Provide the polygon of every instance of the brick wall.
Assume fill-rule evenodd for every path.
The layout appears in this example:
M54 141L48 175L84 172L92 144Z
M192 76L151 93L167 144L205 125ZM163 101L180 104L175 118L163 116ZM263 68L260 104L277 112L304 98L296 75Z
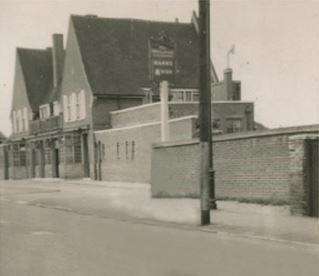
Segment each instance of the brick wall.
M60 170L60 177L62 178L71 179L78 178L82 178L84 177L84 173L83 166L81 163L76 163L72 164L65 164L63 165L63 169ZM60 169L60 166L59 167Z
M111 112L111 124L113 128L116 128L139 124L151 122L155 122L160 120L160 103L151 103L153 104L148 104L122 110Z
M307 150L307 142L319 139L318 135L305 134L303 135L296 135L289 137L290 168L290 192L291 212L294 214L309 215L311 207L308 203L310 198L310 184L308 179L308 175L309 158Z
M135 99L121 98L117 99L109 98L98 98L94 103L92 113L93 119L94 129L97 130L108 128L112 125L112 127L116 127L125 126L126 118L125 114L128 112L119 113L119 116L113 116L112 115L115 110L123 110L121 109L129 110L133 107L142 105L142 99ZM115 117L115 126L110 120ZM119 117L119 124L116 124L116 119Z
M216 172L216 195L220 198L228 198L247 199L253 201L265 200L274 203L285 202L289 202L289 153L287 139L287 135L279 136L257 137L247 139L225 140L216 141L214 144L214 164Z
M28 168L25 166L21 166L17 167L9 167L9 178L12 179L24 179L28 178Z
M224 102L214 102L212 105L212 118L220 120L221 126L220 130L226 133L226 119L242 119L242 130L252 130L254 126L254 108L253 103L245 102L238 102L226 101ZM129 109L111 112L111 124L113 128L121 127L151 122L160 121L160 102L134 107ZM169 102L169 115L171 119L192 115L198 115L198 103Z
M166 143L162 145L156 145L153 149L151 164L151 191L153 197L198 197L199 195L200 156L199 141L188 141L183 143L177 142Z
M236 134L215 136L213 145L214 151L214 162L216 189L216 197L222 199L234 199L260 203L285 204L293 203L295 209L294 213L304 213L308 195L304 180L304 142L300 140L290 140L297 133L318 132L318 126L313 127L295 128ZM156 197L164 197L199 196L199 140L193 140L186 143L161 143L153 145L152 160L152 173L151 177L152 195Z
M253 103L245 102L238 102L226 101L224 102L214 102L212 105L212 119L219 120L221 125L220 130L226 133L226 123L227 119L241 119L242 123L242 131L253 130L254 124L254 107ZM170 118L176 118L189 115L198 115L198 109L199 111L198 103L177 103L171 102L169 106Z
M101 172L102 180L140 182L150 182L151 158L152 143L160 140L160 123L158 122L130 127L98 131L95 132L96 142L102 144L104 148L104 155L102 152ZM187 117L170 121L170 136L172 140L177 140L190 139L195 131L196 117Z

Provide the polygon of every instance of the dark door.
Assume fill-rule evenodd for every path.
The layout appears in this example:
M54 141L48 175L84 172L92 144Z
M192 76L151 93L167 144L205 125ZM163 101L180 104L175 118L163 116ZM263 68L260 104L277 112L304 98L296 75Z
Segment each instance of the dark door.
M318 175L319 165L318 161L319 151L319 139L315 139L317 140L306 140L307 166L307 183L309 186L309 215L313 217L319 217L319 180Z
M88 136L87 134L83 134L82 139L83 137L83 157L84 175L85 177L89 177L90 175L89 157L88 140Z
M5 180L9 179L9 160L8 151L5 147L4 150L4 178Z
M34 178L36 175L35 166L36 168L36 160L37 156L36 155L37 153L35 149L32 149L31 152L31 178Z
M45 177L45 158L44 145L44 141L40 141L39 147L38 151L40 164L39 163L40 167L40 177L43 178Z
M101 157L102 153L101 143L99 140L98 145L98 151L97 155L98 167L98 180L102 180L102 169L101 165L102 161L102 155Z
M55 171L54 173L55 177L59 177L59 149L55 148L54 151L54 167Z

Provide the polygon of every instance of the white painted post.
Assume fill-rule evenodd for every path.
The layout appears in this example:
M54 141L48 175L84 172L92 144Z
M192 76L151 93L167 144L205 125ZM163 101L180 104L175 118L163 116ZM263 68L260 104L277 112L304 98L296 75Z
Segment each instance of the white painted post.
M168 100L169 88L168 81L161 81L160 84L160 89L161 109L161 140L162 142L169 141L169 128L168 121L169 117L168 104Z

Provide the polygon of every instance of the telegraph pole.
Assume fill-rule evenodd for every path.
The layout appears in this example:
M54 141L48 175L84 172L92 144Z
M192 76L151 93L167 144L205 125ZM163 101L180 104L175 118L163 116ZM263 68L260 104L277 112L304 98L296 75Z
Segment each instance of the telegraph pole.
M200 100L199 109L200 131L201 168L200 185L201 225L206 225L210 224L210 219L211 197L214 192L214 187L210 187L214 184L213 174L212 149L211 112L211 72L210 43L210 0L199 0L199 19L200 41Z

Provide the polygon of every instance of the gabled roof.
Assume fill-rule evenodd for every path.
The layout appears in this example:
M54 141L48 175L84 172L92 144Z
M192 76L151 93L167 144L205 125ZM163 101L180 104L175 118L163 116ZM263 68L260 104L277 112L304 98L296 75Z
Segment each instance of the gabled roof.
M32 49L18 48L17 53L21 66L24 77L27 93L28 99L32 110L37 110L40 105L48 102L51 94L52 88L52 54L51 49L42 50L38 49Z
M97 94L139 94L139 87L151 86L149 79L149 55L148 42L151 37L157 37L160 33L164 31L168 37L176 43L176 51L177 75L175 79L175 85L179 87L194 87L198 86L199 55L198 38L193 24L183 23L161 22L131 19L100 18L89 16L71 16L71 21L74 27L82 58L87 77L93 92Z

